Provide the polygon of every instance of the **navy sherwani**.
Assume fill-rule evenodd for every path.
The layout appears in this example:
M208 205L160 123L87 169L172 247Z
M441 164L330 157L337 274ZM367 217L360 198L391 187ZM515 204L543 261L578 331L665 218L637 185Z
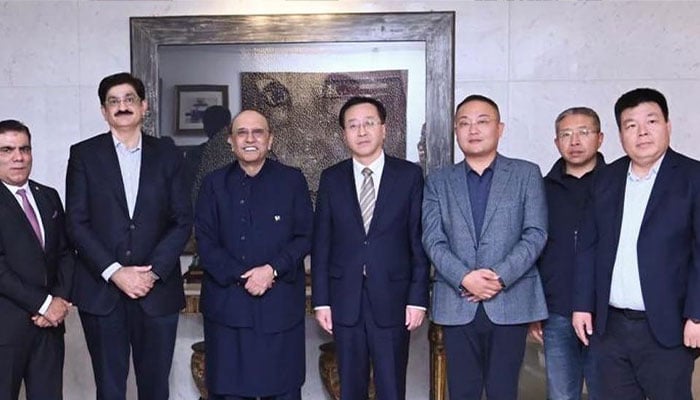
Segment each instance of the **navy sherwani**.
M203 268L205 272L201 297L201 309L205 319L205 338L207 346L207 382L212 393L254 397L278 395L302 387L305 373L304 335L305 283L303 260L310 250L313 213L306 180L299 170L268 159L255 177L247 176L237 162L215 171L203 180L196 207L195 231ZM248 269L269 263L278 272L273 287L260 297L251 296L244 287L245 282L240 278Z

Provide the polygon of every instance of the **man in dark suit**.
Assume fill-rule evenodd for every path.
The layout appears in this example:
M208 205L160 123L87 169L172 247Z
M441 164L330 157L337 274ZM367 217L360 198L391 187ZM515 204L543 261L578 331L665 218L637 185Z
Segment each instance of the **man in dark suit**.
M179 257L190 232L192 219L192 207L181 177L181 158L172 142L142 134L141 125L147 107L143 82L127 73L120 73L103 78L98 89L102 113L111 130L72 146L66 179L68 232L79 257L75 273L73 299L78 307L95 375L98 399L124 400L130 352L133 358L139 399L150 400L167 399L170 391L168 381L175 341L178 313L185 304Z
M0 334L0 400L17 399L23 379L25 384L27 399L53 400L62 398L62 382L64 351L64 320L71 306L68 300L70 292L74 263L73 255L65 233L63 208L58 194L54 189L29 180L32 164L31 139L29 128L17 120L0 120L0 222L0 313L4 321Z
M404 399L410 332L422 324L428 302L428 274L429 264L421 243L421 209L423 178L420 167L412 163L385 155L383 145L386 135L386 110L380 102L372 98L354 97L345 102L339 113L339 122L352 157L325 170L321 176L316 207L312 256L312 298L317 320L322 328L335 336L342 399L367 399L370 361L373 367L377 397L383 400Z
M695 351L700 344L700 163L673 151L669 146L671 127L666 99L655 89L635 89L621 96L615 104L615 114L622 146L627 154L597 173L583 225L579 231L572 322L580 341L590 346L600 383L600 397L604 399L661 399L692 400L691 385Z
M210 400L237 400L261 397L272 400L300 400L305 374L305 341L304 332L305 296L305 278L303 260L310 250L313 213L307 182L300 171L267 158L273 139L266 117L255 111L246 110L234 117L229 141L237 161L213 172L204 179L197 202L195 230L204 273L201 302L207 351L206 370Z

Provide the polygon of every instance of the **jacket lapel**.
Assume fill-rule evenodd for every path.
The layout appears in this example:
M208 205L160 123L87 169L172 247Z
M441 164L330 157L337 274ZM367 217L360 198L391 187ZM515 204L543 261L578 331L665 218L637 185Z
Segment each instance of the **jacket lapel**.
M499 205L498 202L503 199L507 199L507 193L508 183L511 177L511 162L507 159L498 155L495 162L492 180L487 202L482 228L481 237L483 237L483 232L485 232L490 222L494 216Z
M139 175L139 184L134 207L133 219L137 218L142 210L143 206L143 201L144 192L150 187L151 183L155 181L155 177L158 171L157 167L158 163L155 144L151 139L155 139L144 134L142 134L141 149L141 161ZM128 213L128 207L122 183L122 191L124 198L124 204L127 208L127 215Z
M474 223L471 211L471 206L467 184L466 177L466 165L465 160L453 166L449 178L451 184L449 185L448 190L452 190L455 198L455 202L462 213L467 224L472 238L476 238Z
M348 159L343 165L342 178L343 182L340 183L340 189L346 193L341 193L341 197L349 200L353 206L351 207L354 218L356 221L362 232L364 232L364 225L362 219L361 211L358 198L359 198L356 187L353 171L353 164L352 159Z
M55 210L46 192L40 189L40 187L33 182L29 181L29 186L35 201L37 205L44 231L44 249L49 249L53 247L56 239L56 229L53 219L57 217L58 210Z
M102 170L106 176L106 180L111 183L111 187L119 205L122 209L124 213L128 216L128 209L121 171L111 132L109 132L104 135L104 140L102 144L102 153L106 157L97 157L103 164Z
M382 211L390 202L390 197L398 178L396 168L396 166L389 156L385 156L385 163L382 174L381 181L377 195L372 219L370 225L369 232L373 231L379 217L380 217L385 213ZM359 201L358 203L358 211L359 209Z
M673 183L673 177L674 171L678 165L678 158L676 153L669 149L667 151L663 161L659 168L648 202L642 221L642 226L644 226L656 208L660 205L661 201L665 196L665 193L669 190Z
M24 211L17 200L14 194L9 191L3 184L0 184L0 205L6 207L10 210L10 214L16 216L17 222L20 225L27 231L31 233L31 237L34 238L34 242L40 250L41 246L32 226L24 213ZM41 207L39 204L39 200L37 195L35 195L34 185L30 182L29 185L38 207L40 208L40 211L35 210L35 212L41 212ZM46 227L44 227L45 235L45 243L48 236L48 232L46 232ZM44 220L44 214L41 214L41 219ZM45 221L43 225L48 225Z

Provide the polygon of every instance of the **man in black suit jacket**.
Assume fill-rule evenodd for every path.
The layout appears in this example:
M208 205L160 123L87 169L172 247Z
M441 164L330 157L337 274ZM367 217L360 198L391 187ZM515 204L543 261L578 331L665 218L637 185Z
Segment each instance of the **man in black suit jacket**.
M586 345L590 345L600 384L600 399L659 399L692 400L691 384L695 351L700 345L700 163L669 149L671 126L666 98L655 89L635 89L621 96L615 104L615 114L622 145L627 155L599 171L594 182L586 216L578 234L572 321L578 337Z
M421 212L423 181L421 168L410 162L385 155L382 147L386 136L386 111L380 101L371 98L353 97L340 109L339 122L352 157L325 170L321 175L314 226L312 256L312 294L316 317L321 327L335 336L342 399L367 399L370 361L373 367L377 398L384 400L405 399L405 384L410 332L422 324L428 302L428 273L429 263L421 242Z
M68 232L79 257L75 273L73 299L78 307L93 366L97 389L97 399L124 400L130 350L133 358L139 399L150 400L168 399L169 393L169 375L174 347L179 310L185 306L179 258L190 233L192 221L192 207L181 175L181 158L172 142L142 134L142 121L147 108L143 82L127 73L120 73L103 78L98 90L102 113L111 130L72 146L66 179Z
M0 335L0 399L17 399L22 380L25 384L27 399L53 400L62 398L62 377L64 353L64 320L71 305L68 301L74 265L73 254L68 245L64 224L64 213L58 193L54 189L29 180L32 165L31 138L29 129L17 120L0 121L0 220L0 313L4 317Z

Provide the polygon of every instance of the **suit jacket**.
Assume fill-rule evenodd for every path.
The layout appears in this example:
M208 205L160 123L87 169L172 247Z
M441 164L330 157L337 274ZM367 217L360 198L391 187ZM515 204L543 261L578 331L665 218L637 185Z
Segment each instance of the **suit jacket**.
M661 164L645 210L637 243L640 282L649 325L654 336L662 345L670 347L682 344L685 318L700 318L700 163L668 149ZM626 155L599 172L595 179L585 220L579 234L574 295L574 310L595 313L594 332L603 336L606 327L612 275L621 229L625 190L630 161Z
M30 318L37 313L49 293L69 300L74 263L73 253L69 246L65 231L63 208L58 193L53 189L30 180L29 187L37 204L38 212L41 217L45 234L45 245L43 249L21 207L14 196L4 185L0 184L0 252L0 313L3 317L3 325L0 331L0 346L15 343L34 325ZM58 329L65 329L61 325Z
M303 320L305 312L305 277L303 259L310 251L313 214L307 182L299 170L268 159L256 177L248 178L236 162L215 171L205 177L197 201L195 231L203 268L205 272L201 297L202 314L213 322L233 327L253 327L263 332L279 332L287 330ZM251 296L244 287L245 281L239 277L251 268L269 263L278 273L274 286L261 297Z
M500 293L482 304L490 320L497 324L519 324L547 318L547 310L540 279L535 263L546 242L547 216L543 179L537 166L529 162L508 158L498 154L496 160L480 238L477 242L466 179L466 166L464 161L436 172L428 177L425 189L423 207L423 243L436 271L432 295L431 317L434 322L446 325L459 325L472 322L479 304L467 301L461 289L461 280L471 270L482 268L491 268L502 278L506 286Z
M410 305L428 307L428 279L429 263L420 241L421 223L421 206L423 179L420 167L401 159L386 156L384 168L369 231L365 234L353 173L352 159L345 160L323 171L320 181L314 223L314 238L312 252L312 299L314 306L331 306L333 321L348 326L354 325L359 319L364 280L376 323L385 327L405 324L405 306ZM368 276L363 277L363 265Z
M101 273L115 261L125 266L138 265L152 265L154 271L159 277L149 294L137 300L145 312L153 316L171 314L184 307L184 296L179 257L190 234L192 221L192 207L181 176L181 158L172 142L145 135L142 138L142 157L138 191L133 218L129 215L120 167L111 133L105 133L71 146L66 181L66 203L68 234L79 256L74 282L74 303L83 311L98 315L106 315L114 308L122 292L114 284L103 279Z

